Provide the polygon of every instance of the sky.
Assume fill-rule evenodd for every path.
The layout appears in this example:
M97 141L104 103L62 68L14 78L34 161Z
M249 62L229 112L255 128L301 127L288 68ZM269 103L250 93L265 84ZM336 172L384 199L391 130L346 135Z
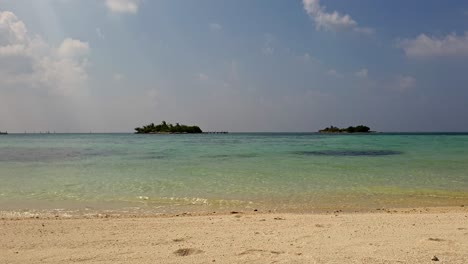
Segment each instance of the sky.
M366 0L352 1L330 0L196 0L0 0L0 131L19 132L132 132L135 127L154 122L167 121L199 126L206 131L255 132L313 132L330 125L342 127L364 124L378 131L468 131L468 1L412 0Z

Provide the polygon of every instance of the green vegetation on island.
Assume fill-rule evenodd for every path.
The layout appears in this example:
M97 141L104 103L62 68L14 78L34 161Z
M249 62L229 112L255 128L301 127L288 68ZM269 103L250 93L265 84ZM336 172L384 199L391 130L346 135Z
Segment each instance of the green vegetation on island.
M180 134L191 133L189 134L198 133L202 133L202 130L197 126L192 126L182 125L178 123L175 125L162 121L160 125L156 125L153 123L150 124L142 127L139 127L135 128L136 134Z
M363 125L359 125L357 126L351 126L347 128L340 128L332 126L326 128L318 131L320 132L318 133L369 133L371 132L369 127Z

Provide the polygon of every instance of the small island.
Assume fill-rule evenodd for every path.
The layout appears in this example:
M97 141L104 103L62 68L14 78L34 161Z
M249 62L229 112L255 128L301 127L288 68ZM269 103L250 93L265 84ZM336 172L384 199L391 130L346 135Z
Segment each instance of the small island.
M168 123L165 122L167 121L162 121L160 125L156 125L153 123L150 124L142 127L139 127L135 128L135 134L191 134L202 133L202 130L197 126L192 126L182 125L178 123L175 125Z
M370 128L366 126L362 125L357 125L359 126L351 126L347 128L340 128L332 126L326 128L318 131L320 132L318 133L371 133Z

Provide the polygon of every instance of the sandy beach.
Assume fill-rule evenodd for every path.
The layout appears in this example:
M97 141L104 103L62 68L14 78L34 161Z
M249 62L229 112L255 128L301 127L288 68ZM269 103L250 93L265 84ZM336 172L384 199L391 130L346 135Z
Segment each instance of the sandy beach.
M2 217L0 232L0 263L207 263L468 263L468 210L464 207L451 208L433 208L392 210L384 209L361 213L349 213L337 212L322 214L304 214L249 212L233 212L226 214L157 216L153 217L100 215L89 217L66 218L62 217L42 217L24 218Z

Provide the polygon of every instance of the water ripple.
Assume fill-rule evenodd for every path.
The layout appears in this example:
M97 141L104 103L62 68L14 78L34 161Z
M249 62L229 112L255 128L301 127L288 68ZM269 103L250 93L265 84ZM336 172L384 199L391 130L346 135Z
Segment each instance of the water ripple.
M320 151L302 151L296 152L296 154L308 156L334 156L338 157L343 156L369 156L373 157L378 156L383 156L400 155L404 153L400 151L388 150L322 150Z

